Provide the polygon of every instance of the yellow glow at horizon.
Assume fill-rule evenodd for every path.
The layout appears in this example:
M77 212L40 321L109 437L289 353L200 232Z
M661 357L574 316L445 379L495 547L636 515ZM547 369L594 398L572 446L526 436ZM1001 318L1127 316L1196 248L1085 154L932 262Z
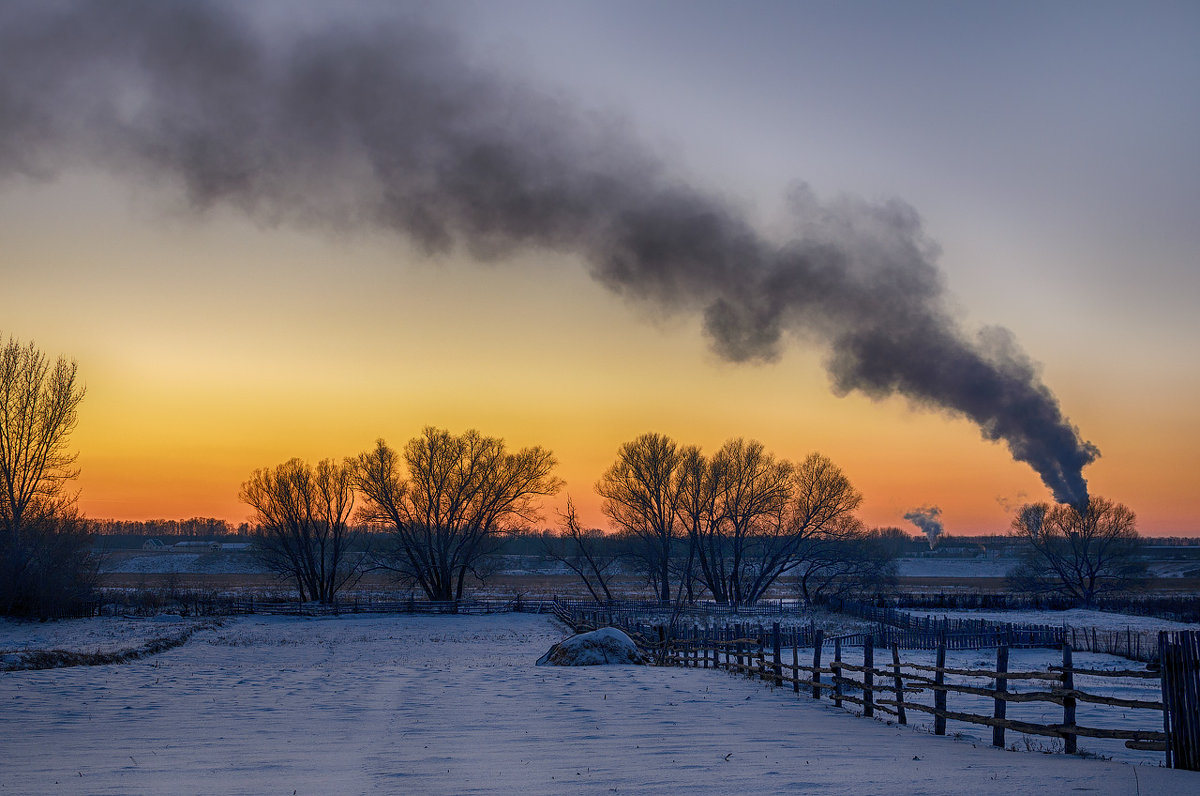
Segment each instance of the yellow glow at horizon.
M819 352L789 343L779 363L732 366L709 353L696 316L657 317L608 293L573 259L551 252L520 253L507 262L476 264L456 255L430 259L385 235L332 236L286 228L264 230L217 212L201 220L130 211L120 189L92 177L0 195L6 286L0 331L77 359L88 391L73 444L80 451L82 507L90 516L124 518L215 516L239 522L249 514L237 501L238 486L252 470L296 456L311 460L356 454L381 436L398 447L428 424L501 436L513 447L538 444L555 451L568 490L545 507L548 525L569 493L589 524L605 527L592 487L623 441L653 430L712 451L730 437L760 438L775 454L794 459L819 450L840 465L866 497L861 516L870 524L909 527L901 515L919 504L939 504L949 533L1004 531L1014 503L1049 497L1034 474L966 421L888 401L830 395ZM1200 423L1179 396L1146 394L1134 385L1107 385L1127 402L1093 401L1048 341L1022 341L1047 367L1047 380L1071 418L1106 455L1085 472L1095 492L1127 503L1140 514L1143 533L1195 532L1200 499L1190 482L1200 463L1191 441L1200 438Z

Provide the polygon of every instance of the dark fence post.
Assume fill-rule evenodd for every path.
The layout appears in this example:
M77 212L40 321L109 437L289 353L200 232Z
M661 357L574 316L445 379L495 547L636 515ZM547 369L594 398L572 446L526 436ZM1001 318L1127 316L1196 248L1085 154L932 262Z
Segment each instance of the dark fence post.
M901 673L898 644L894 641L891 646L893 671L893 676L899 725L907 725L904 697L903 681Z
M832 667L834 682L834 702L835 706L840 708L842 704L842 698L843 688L841 662L841 637L834 638L834 663Z
M772 642L773 664L774 685L778 687L782 686L781 641L780 622L774 621L772 624Z
M793 693L799 693L799 665L798 661L799 635L799 628L796 628L792 638L793 643L792 648Z
M944 635L939 641L936 654L934 704L935 711L934 726L935 735L945 736L946 732L946 719L944 714L947 708L947 693L943 688L945 681L946 649Z
M1074 683L1072 647L1066 642L1063 646L1063 670L1062 674L1064 691L1074 691ZM1076 726L1076 700L1074 696L1064 696L1064 725L1071 727ZM1065 733L1064 738L1064 752L1068 754L1077 754L1077 736L1073 733Z
M823 639L824 635L822 630L816 630L814 636L814 648L812 674L812 680L814 684L812 690L812 697L819 700L821 696L821 689L818 684L821 682L821 663Z
M874 636L869 634L864 643L863 654L864 663L863 676L863 716L868 717L873 717L874 711L873 677L874 673Z
M1008 670L1009 648L1004 645L997 647L997 657L996 668L997 674L995 689L998 695L994 700L994 718L1003 721L1006 717L1006 707L1007 703L1003 696L1007 691L1007 679L1003 676ZM993 736L992 745L1002 750L1005 746L1005 727L996 724L993 728Z

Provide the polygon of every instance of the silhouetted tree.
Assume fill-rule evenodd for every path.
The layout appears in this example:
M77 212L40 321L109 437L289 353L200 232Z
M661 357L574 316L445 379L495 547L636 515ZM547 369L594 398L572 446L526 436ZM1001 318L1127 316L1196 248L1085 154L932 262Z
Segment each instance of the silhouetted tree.
M77 364L60 356L53 364L32 343L23 345L11 338L0 347L0 614L44 615L88 597L95 583L96 561L90 553L88 526L77 510L75 496L64 487L79 472L73 467L78 455L68 449L68 440L77 423L77 411L86 390L77 382Z
M551 474L557 462L549 450L536 446L509 453L502 438L486 437L472 429L459 436L428 426L421 435L407 442L402 458L381 439L374 448L353 460L356 484L365 499L360 518L390 531L395 546L379 563L407 582L416 583L431 600L461 599L467 574L482 574L479 567L496 548L502 532L537 520L537 499L557 493L563 483Z
M811 536L802 545L799 564L794 571L799 592L809 603L822 603L830 598L851 595L879 595L894 591L897 583L897 558L899 550L897 543L896 529L867 530L857 518L847 517L835 523L823 533Z
M301 600L334 601L339 590L355 583L368 565L364 551L352 549L361 535L348 524L354 504L353 471L349 464L323 459L315 468L297 457L275 467L255 470L241 488L239 499L253 508L258 527L254 537L254 547L261 561L273 571L294 581Z
M661 601L670 601L670 564L674 545L680 534L676 513L678 493L677 474L682 455L677 443L665 435L648 433L620 446L616 460L604 473L595 486L596 491L603 499L602 510L619 530L629 533L638 542L634 557L642 559Z
M1084 507L1038 503L1022 506L1013 521L1013 533L1025 541L1021 563L1008 576L1009 583L1015 589L1038 594L1060 594L1085 605L1093 605L1100 596L1129 591L1143 585L1147 565L1138 557L1141 541L1136 530L1135 513L1124 505L1099 497L1092 497Z
M812 454L799 465L774 457L759 441L730 440L709 460L695 448L685 449L678 484L678 514L696 556L698 575L717 602L737 604L756 603L779 578L802 564L806 556L819 551L850 550L846 547L820 546L812 542L841 538L861 498L839 468L821 454Z
M543 555L564 565L580 579L596 602L613 599L610 583L620 556L617 547L598 529L584 529L579 523L573 502L568 498L566 510L560 515L563 525L558 534L552 535L548 533L541 536Z

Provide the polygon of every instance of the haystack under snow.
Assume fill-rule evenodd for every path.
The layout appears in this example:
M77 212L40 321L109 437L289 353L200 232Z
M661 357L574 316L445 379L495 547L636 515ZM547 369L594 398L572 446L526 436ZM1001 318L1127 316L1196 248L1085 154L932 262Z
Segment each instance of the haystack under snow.
M605 627L597 630L572 636L552 646L548 652L538 659L537 665L579 666L613 664L640 664L644 663L636 645L629 636L617 628Z

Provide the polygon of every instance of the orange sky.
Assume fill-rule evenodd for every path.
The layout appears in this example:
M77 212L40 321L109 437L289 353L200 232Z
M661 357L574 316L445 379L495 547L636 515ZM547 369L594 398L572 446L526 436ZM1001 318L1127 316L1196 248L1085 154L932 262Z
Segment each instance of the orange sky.
M428 425L502 436L514 447L538 443L554 450L568 490L545 507L549 525L569 493L589 524L604 526L592 486L623 442L650 430L714 451L729 437L757 438L778 455L796 460L818 450L839 464L865 496L861 515L870 525L907 527L904 512L936 503L951 535L1003 531L1019 502L1050 498L1035 474L965 420L891 400L831 395L821 347L790 339L777 363L733 365L711 353L696 314L663 314L619 298L591 278L575 255L528 249L485 264L462 252L432 258L390 232L328 232L249 221L229 203L194 212L171 179L131 179L122 170L69 158L33 178L11 168L0 140L0 331L78 360L88 392L73 441L80 453L80 504L95 518L249 517L235 496L250 471L298 456L311 460L354 455L382 436L397 447ZM822 196L904 197L921 213L926 233L937 242L951 307L968 331L993 323L1011 329L1082 434L1103 456L1084 471L1092 492L1130 505L1146 534L1200 535L1200 381L1197 240L1199 114L1190 113L1200 62L1187 21L1147 14L1136 31L1101 8L1087 25L1033 26L1017 12L951 8L920 24L886 5L867 10L782 4L735 16L702 4L564 4L463 2L443 12L483 58L578 101L582 109L609 108L673 172L729 203L766 231L781 225L787 191L804 179ZM1113 37L1148 56L1113 61ZM334 7L313 6L312 20Z
M714 451L729 436L759 438L778 455L796 459L818 450L839 463L866 497L861 516L870 524L907 526L901 515L917 505L939 504L949 534L1004 530L1012 504L1048 496L1028 466L1012 461L1002 446L982 440L971 423L890 400L831 395L818 352L793 343L778 364L734 366L708 352L695 316L651 317L600 288L571 260L544 254L484 267L452 259L429 263L386 237L346 242L290 230L261 230L232 218L153 224L116 204L92 223L68 217L77 234L58 237L30 227L10 233L7 257L41 264L5 313L9 325L50 352L77 357L88 391L74 441L81 455L80 502L90 516L133 519L215 516L238 522L248 517L235 495L250 470L298 456L312 460L356 454L381 436L399 446L426 424L503 436L513 446L541 444L555 451L568 492L546 507L548 519L569 493L589 523L604 526L592 486L621 443L651 429ZM1073 369L1068 352L1045 370L1072 418L1105 455L1086 471L1094 492L1126 502L1139 513L1143 533L1194 533L1197 420L1180 387L1165 391ZM115 189L101 179L34 188L2 198L5 207L62 206L63 197ZM49 284L59 284L71 311L55 316L43 312ZM1154 378L1153 363L1142 362L1144 385ZM1042 354L1060 354L1053 343Z

